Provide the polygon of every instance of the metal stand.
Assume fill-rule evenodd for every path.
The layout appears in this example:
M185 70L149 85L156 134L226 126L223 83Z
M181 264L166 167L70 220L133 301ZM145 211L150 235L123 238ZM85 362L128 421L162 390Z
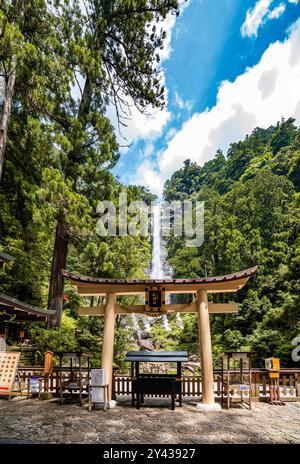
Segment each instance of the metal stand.
M221 399L222 407L226 399L227 406L228 410L231 406L231 392L236 392L241 404L247 403L250 411L252 407L251 400L252 393L251 388L251 379L252 375L251 364L251 360L256 354L252 352L226 352L221 355L221 365L222 369L221 374ZM247 396L249 400L245 400Z

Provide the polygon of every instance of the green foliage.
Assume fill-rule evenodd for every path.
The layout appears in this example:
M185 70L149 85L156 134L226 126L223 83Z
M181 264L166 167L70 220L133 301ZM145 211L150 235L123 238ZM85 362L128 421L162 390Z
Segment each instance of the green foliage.
M133 338L133 329L132 322L130 316L117 316L116 321L116 331L114 345L114 363L113 367L118 369L118 372L125 372L129 369L127 363L124 363L124 357L127 352L136 348Z
M180 198L187 198L205 201L205 242L200 248L187 248L183 239L172 237L168 243L168 259L176 278L220 275L240 270L258 264L258 275L248 281L248 285L237 294L230 297L225 294L216 296L215 300L223 303L233 298L240 303L239 313L232 315L213 315L212 320L213 353L216 366L219 353L226 350L253 349L261 356L279 355L284 365L293 365L291 358L291 341L299 332L300 313L299 308L300 269L299 248L299 173L297 169L300 162L299 140L300 130L294 124L293 118L266 129L256 129L244 140L231 145L226 157L219 151L213 160L206 163L201 167L186 160L183 168L173 174L172 178L165 184L165 198L171 201ZM182 346L197 351L197 324L189 322L181 334Z
M34 339L35 343L37 347L37 351L41 361L43 360L43 356L44 352L48 350L53 351L76 351L77 347L78 347L76 338L74 336L74 332L76 327L76 323L73 318L68 317L64 314L62 319L62 323L61 327L58 331L51 329L47 330L37 326L32 326L30 331L29 336Z
M151 336L153 341L159 341L160 343L161 349L170 350L170 351L179 349L179 344L180 332L181 332L175 319L175 315L167 315L171 332L166 332L163 322L162 317L158 317L154 321L151 326Z
M142 200L149 204L156 197L140 186L122 186L109 171L119 158L118 146L112 125L106 115L106 110L109 105L115 109L120 127L125 122L132 102L143 112L146 106L162 107L164 103L164 92L157 67L165 33L159 22L169 13L177 14L177 2L160 0L108 2L86 0L84 9L78 0L10 2L3 0L0 7L0 70L6 72L7 76L16 62L16 82L13 96L4 169L0 189L0 248L16 257L15 265L0 270L0 290L29 303L43 307L47 305L52 263L55 259L59 239L65 244L64 250L66 267L79 272L103 277L144 278L149 267L150 245L146 239L130 237L99 237L95 232L97 218L96 207L99 200L110 199L116 203L120 192L126 191L129 201ZM103 322L101 318L78 318L77 312L80 302L73 289L66 285L65 311L60 331L44 330L38 325L33 324L32 333L41 353L47 349L82 349L93 352L98 366L101 352ZM121 327L117 329L117 353L130 343ZM90 305L102 304L101 298L91 298ZM57 224L62 222L65 227L59 234ZM122 359L116 354L116 361L119 365Z
M183 322L183 328L180 334L179 341L180 346L183 350L187 350L190 353L194 353L199 354L198 326L197 316L193 314L185 314L182 316Z

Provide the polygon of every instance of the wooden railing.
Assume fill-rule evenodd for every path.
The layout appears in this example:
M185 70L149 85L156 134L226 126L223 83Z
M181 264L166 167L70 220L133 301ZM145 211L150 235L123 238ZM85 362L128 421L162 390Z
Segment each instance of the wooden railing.
M289 400L300 401L300 369L294 369L281 369L280 374L280 387L282 400ZM251 382L252 398L259 400L263 400L269 397L269 382L268 371L264 369L253 369ZM183 376L182 394L186 397L201 397L202 391L201 376ZM117 396L131 395L131 377L128 375L115 375L114 389L116 397ZM214 370L214 388L216 399L221 397L221 370Z
M281 397L286 401L300 401L300 369L289 368L280 370L280 383ZM268 371L264 369L252 369L252 376L251 383L252 397L257 400L263 400L269 397L269 382ZM201 397L202 391L201 376L183 376L183 382L182 391L184 397ZM113 393L116 397L131 395L131 377L128 375L114 374ZM27 379L33 376L43 376L44 367L19 367L19 373L22 381L27 384ZM54 368L49 381L49 391L57 394L60 381L60 373L59 368ZM221 394L221 370L216 369L214 372L214 389L216 398L220 398ZM62 381L68 379L70 368L64 368L62 372ZM88 373L86 368L82 368L82 376L84 380L88 380Z
M19 367L18 371L20 379L23 384L23 388L27 388L27 383L29 378L34 377L43 377L44 371L44 366L36 366L34 367ZM60 384L60 368L54 368L52 373L49 377L49 387L48 391L51 393L60 394L58 389ZM68 380L70 373L70 368L63 368L61 380L64 381ZM82 380L87 381L89 380L87 367L81 369ZM76 368L71 369L79 376L79 370L80 369ZM63 392L66 388L63 385Z

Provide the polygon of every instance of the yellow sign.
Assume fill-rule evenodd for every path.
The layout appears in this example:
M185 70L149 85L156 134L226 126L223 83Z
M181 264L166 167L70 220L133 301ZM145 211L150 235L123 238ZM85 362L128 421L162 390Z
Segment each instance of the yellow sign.
M161 312L162 313L165 312L163 307L165 306L165 288L163 287L154 286L150 287L145 288L145 303L146 313L152 316L159 316Z
M280 359L278 358L273 357L265 359L265 365L266 369L271 370L280 370Z

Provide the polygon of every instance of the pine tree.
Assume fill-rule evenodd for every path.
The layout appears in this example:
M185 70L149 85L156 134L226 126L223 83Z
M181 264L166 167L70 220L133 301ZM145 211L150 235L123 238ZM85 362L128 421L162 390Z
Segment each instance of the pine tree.
M67 2L61 12L61 28L65 33L66 59L73 76L73 82L78 84L80 98L73 98L70 92L67 100L58 99L55 116L56 122L62 120L61 124L57 123L54 128L60 148L58 164L61 178L75 194L85 195L89 189L87 182L91 172L94 185L99 186L103 183L103 170L113 166L118 158L118 148L112 127L105 115L106 108L110 104L114 105L120 126L124 123L128 101L142 109L149 105L160 108L164 103L164 94L159 75L155 67L160 59L158 53L163 44L165 33L155 24L166 17L169 12L177 12L177 2L164 0L110 1L89 0L85 4L85 11L81 10L79 1ZM57 315L55 325L59 326L62 312L63 294L63 279L60 271L66 267L69 243L72 239L72 229L70 222L69 205L62 196L57 213L57 222L48 305L49 309L55 309ZM79 80L84 83L80 88ZM94 201L101 196L97 194Z
M31 98L27 101L29 111L36 107L43 108L43 115L49 106L49 95L55 83L56 88L62 86L64 74L59 64L60 47L56 29L56 14L51 10L56 1L36 0L14 0L10 1L2 0L0 7L0 72L4 81L4 93L2 107L0 107L0 182L2 176L3 166L8 137L10 119L13 108L26 95Z

